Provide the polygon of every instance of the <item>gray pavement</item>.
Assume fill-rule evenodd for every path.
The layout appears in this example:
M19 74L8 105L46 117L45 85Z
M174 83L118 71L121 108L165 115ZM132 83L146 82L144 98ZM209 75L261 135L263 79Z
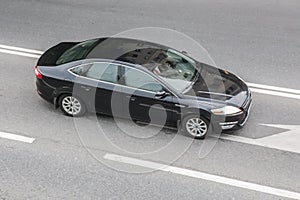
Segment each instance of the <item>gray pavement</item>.
M70 145L60 144L42 140L38 143L31 146L17 143L0 141L1 145L0 173L1 177L0 188L0 195L1 199L12 199L16 200L29 199L115 199L226 199L285 199L274 196L228 186L176 175L157 171L152 173L136 174L121 173L101 165L88 154L85 149ZM129 167L124 164L124 168ZM112 165L118 165L113 162Z
M96 120L106 132L112 133L107 137L116 144L127 150L141 153L154 150L166 144L176 136L176 131L164 130L154 137L146 141L136 140L123 134L109 117L89 115L75 120L65 116L58 110L54 110L52 105L44 101L36 94L33 67L37 63L35 59L0 53L0 131L8 132L37 138L33 144L25 144L0 138L0 199L284 199L280 197L164 172L155 172L137 175L112 170L111 167L132 171L140 171L140 167L107 161L108 167L94 158L86 149L90 149L99 158L108 152L169 164L178 154L183 153L172 165L259 184L293 191L300 192L299 154L221 139L207 157L199 159L198 154L204 141L194 141L181 133L175 142L161 154L143 155L136 156L105 143L104 135L98 133L94 127ZM190 36L207 48L217 64L237 74L249 82L299 89L300 33L300 1L210 1L206 0L185 2L177 1L100 1L13 0L0 2L0 44L43 50L61 41L79 40L110 35L136 27L155 26L174 29ZM233 134L248 138L260 138L279 133L284 130L263 126L259 124L300 124L299 100L254 93L254 102L251 115L245 128ZM76 123L90 125L91 128L80 129ZM142 128L142 132L151 132L155 127Z

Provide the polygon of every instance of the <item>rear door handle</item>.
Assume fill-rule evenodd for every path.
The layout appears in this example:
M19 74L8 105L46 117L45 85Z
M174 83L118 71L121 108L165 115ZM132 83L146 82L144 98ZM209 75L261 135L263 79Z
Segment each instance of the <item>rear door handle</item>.
M91 87L81 85L83 86L80 87L86 91L90 91L91 89Z
M131 100L129 101L135 101L136 99L136 97L133 97L129 95L128 95L125 97Z

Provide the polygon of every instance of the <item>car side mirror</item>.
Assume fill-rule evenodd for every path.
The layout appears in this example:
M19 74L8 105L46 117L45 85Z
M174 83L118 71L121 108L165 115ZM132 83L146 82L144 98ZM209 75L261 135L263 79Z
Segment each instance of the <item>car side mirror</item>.
M180 52L185 55L188 55L187 51L182 50L184 51Z
M157 91L155 95L155 98L161 99L165 97L170 95L170 93L164 90L160 90L162 91Z

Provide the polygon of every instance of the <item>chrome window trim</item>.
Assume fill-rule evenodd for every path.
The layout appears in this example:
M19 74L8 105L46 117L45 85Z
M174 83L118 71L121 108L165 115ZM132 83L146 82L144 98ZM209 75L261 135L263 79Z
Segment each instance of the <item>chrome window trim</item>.
M174 96L178 98L178 97L174 92L169 89L159 80L155 77L147 73L140 69L130 66L122 64L109 62L105 61L94 61L96 62L91 62L79 64L79 65L68 68L67 71L73 75L77 77L81 77L90 80L105 83L117 86L119 86L127 88L133 89L150 93L155 94L157 93L155 92L146 90L129 86L123 85L116 83L114 83L106 81L96 79L83 76L76 74L71 71L72 69L80 67L86 65L90 64L99 63L113 64L119 66L127 67L138 70L139 71L149 76L150 76L161 84L163 87L168 89Z
M230 97L233 97L233 95L219 93L206 91L197 91L197 93L203 93L207 94L218 95Z

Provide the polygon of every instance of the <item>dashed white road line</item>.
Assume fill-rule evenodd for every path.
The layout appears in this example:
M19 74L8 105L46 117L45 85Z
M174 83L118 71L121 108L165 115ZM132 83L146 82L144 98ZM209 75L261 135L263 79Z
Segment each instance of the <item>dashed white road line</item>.
M258 88L268 90L278 91L281 92L286 92L295 94L299 94L300 96L300 90L287 88L274 86L264 85L260 84L252 83L247 82L247 85L253 88Z
M36 54L39 54L40 55L44 53L43 51L35 50L24 48L16 47L12 46L2 45L0 43L0 48L2 49L6 49L11 50L24 52Z
M191 177L195 178L214 182L232 186L236 187L250 190L264 193L293 199L300 199L300 193L272 187L248 182L230 178L225 177L206 173L198 171L166 165L150 161L141 160L139 159L112 154L107 153L104 156L105 159L117 162L124 163L151 169L158 170Z
M14 134L10 133L2 132L0 132L0 138L1 138L17 141L27 143L33 143L35 140L35 138L28 137Z
M34 54L23 52L16 51L12 50L4 49L0 49L1 54L2 53L5 53L15 55L27 57L34 58L39 58L40 56L41 55L35 54Z
M283 97L296 99L300 99L300 90L287 88L280 87L267 85L252 83L247 83L247 84L251 89L252 92L270 95ZM43 51L35 50L24 48L11 46L5 45L0 44L0 52L3 53L11 54L21 56L29 57L34 58L38 58L44 53Z
M253 88L250 87L250 89L252 92L264 94L270 95L283 97L296 99L300 99L300 95L296 94L289 93L283 92L274 91L270 90L263 89Z

